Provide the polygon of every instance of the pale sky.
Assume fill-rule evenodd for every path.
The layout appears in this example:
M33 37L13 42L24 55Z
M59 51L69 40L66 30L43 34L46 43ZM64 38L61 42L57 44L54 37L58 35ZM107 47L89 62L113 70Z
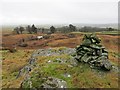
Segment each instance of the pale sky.
M5 24L11 25L12 24L50 24L58 24L81 23L98 24L117 23L118 21L118 1L120 0L2 0L2 1L0 0L1 4L0 2L1 7L0 21L3 20L0 23Z

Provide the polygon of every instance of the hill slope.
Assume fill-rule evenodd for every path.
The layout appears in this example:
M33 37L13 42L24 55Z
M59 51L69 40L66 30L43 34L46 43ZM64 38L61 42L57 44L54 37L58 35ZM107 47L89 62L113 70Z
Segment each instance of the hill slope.
M20 83L20 87L25 88L30 88L53 87L57 87L62 88L60 87L75 88L118 88L118 72L116 69L112 69L112 70L108 72L91 68L90 69L89 65L82 63L78 63L71 55L75 53L75 49L73 48L57 48L53 49L41 49L37 50L34 52L29 60L29 63L24 66L19 73L18 79L22 77L25 79ZM61 83L58 83L59 82Z

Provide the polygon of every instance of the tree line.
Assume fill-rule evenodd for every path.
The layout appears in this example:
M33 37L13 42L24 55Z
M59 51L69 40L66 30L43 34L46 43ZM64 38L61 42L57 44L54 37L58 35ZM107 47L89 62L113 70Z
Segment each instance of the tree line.
M26 31L30 34L34 34L32 33L36 34L41 30L42 33L44 33L45 29L43 28L39 29L41 28L37 28L34 24L32 26L28 25L27 27L21 27L23 26L17 27L15 27L13 31L17 33L15 34L23 34L24 31ZM51 26L49 30L50 30L51 33L55 33L56 30L54 26Z
M21 27L16 27L14 28L14 32L16 32L16 34L23 34L24 31L26 31L30 34L34 34L32 33L37 34L39 32L43 33L47 33L51 34L57 32L63 33L76 32L93 32L108 31L112 31L116 30L116 29L109 27L110 28L105 28L91 27L85 26L81 28L77 28L77 27L71 24L67 25L69 26L65 26L57 28L56 28L53 26L52 25L49 29L43 28L37 28L34 24L30 26L29 24L27 27L25 27L19 26Z

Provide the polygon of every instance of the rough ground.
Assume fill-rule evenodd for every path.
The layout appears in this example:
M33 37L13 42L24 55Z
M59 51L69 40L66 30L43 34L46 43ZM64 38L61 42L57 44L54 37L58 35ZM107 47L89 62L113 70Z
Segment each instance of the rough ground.
M10 48L14 46L16 44L18 44L20 40L24 38L25 39L25 43L29 44L28 45L27 47L20 47L17 45L16 45L17 49L36 49L45 48L60 47L67 47L74 48L82 42L82 39L84 35L83 33L73 33L74 35L74 37L70 37L69 34L54 34L50 35L50 37L46 39L36 40L30 40L28 39L32 36L38 36L36 35L28 34L16 35L12 35L4 36L3 34L2 39L3 42L2 43L3 47L10 47ZM119 44L118 39L120 39L120 36L119 35L113 36L114 35L97 34L97 35L100 39L101 37L102 43L107 49L111 49L112 51L114 48L114 51L118 51L118 44L120 47L120 42ZM37 34L40 35L47 35L45 34Z
M29 88L48 87L55 87L57 86L61 88L67 87L70 88L110 88L118 88L118 72L117 68L112 70L109 72L107 72L100 70L90 68L89 65L82 63L78 63L71 55L75 53L75 49L74 48L70 48L60 47L62 48L58 48L50 49L52 48L46 49L41 49L34 51L31 55L31 56L25 65L20 69L17 72L13 78L14 78L14 80L9 82L10 83L3 86L4 87L8 87L8 88L12 87L16 87L15 86L11 84L18 84L17 87ZM5 77L4 78L5 80Z
M79 63L77 63L71 55L75 52L73 48L80 44L82 40L83 34L79 33L74 35L76 36L72 38L70 38L66 35L62 34L54 34L52 35L53 37L49 39L42 39L41 41L37 40L32 41L28 41L26 42L30 45L27 47L17 47L18 51L14 53L10 53L9 51L5 50L1 51L3 55L2 59L2 77L3 81L2 86L4 88L17 88L26 86L27 87L35 87L46 86L52 82L57 82L62 81L65 82L61 84L61 82L60 82L58 86L62 88L62 87L83 88L118 88L118 72L117 68L109 72L105 72L100 70L95 69L91 69L87 64ZM103 47L104 45L107 49L109 53L109 57L110 61L114 66L118 66L118 62L120 57L120 53L118 52L118 48L119 44L118 40L120 36L105 35L99 34L98 33L98 37L100 37L102 41ZM27 37L31 35L26 35L22 35L4 36L3 39L3 44L10 47L20 39L24 37L25 38L29 38ZM23 74L18 71L22 70L20 71L22 72L23 69ZM51 85L55 86L57 85L53 84Z

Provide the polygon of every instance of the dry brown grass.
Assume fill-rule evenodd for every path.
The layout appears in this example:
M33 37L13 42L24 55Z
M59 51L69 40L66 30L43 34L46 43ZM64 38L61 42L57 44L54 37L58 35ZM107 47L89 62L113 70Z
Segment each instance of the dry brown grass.
M70 47L75 48L76 46L81 44L82 42L83 35L81 34L76 34L74 38L68 38L67 35L63 34L52 34L53 37L49 39L45 39L32 41L26 41L26 44L27 42L29 46L24 48L17 46L18 51L14 53L6 52L3 53L3 57L4 59L2 64L3 80L3 87L19 87L21 82L23 79L22 77L18 79L15 79L16 76L15 76L22 67L26 64L27 64L28 60L30 56L33 51L33 49L45 48L54 47ZM75 84L76 87L96 87L101 87L99 88L106 87L118 87L117 83L118 79L119 78L113 78L118 76L115 75L117 74L113 74L111 73L107 75L105 80L109 80L108 81L108 84L110 79L111 85L107 85L106 83L107 82L102 80L104 79L97 78L98 77L91 72L86 72L83 74L77 74L78 71L75 71L75 75L72 76L76 76L72 79L73 86ZM119 53L118 51L118 47L120 44L118 41L119 38L120 40L120 36L104 35L100 35L99 33L98 37L101 38L102 44L109 52L109 58L114 64L118 65L118 58L113 55L115 53ZM18 42L21 38L27 39L32 34L24 34L20 35L17 35L3 36L3 44L8 47L12 47L13 45L14 44ZM45 59L48 59L43 57L38 63L45 63L43 62L47 60ZM91 80L90 81L86 82L86 78L84 77L90 77ZM95 79L96 80L92 80L92 79L96 78ZM76 68L72 71L76 70ZM81 77L83 76L84 78ZM90 84L85 84L88 83ZM62 36L62 40L61 38ZM78 75L80 76L77 76ZM108 86L105 86L106 85Z
M14 53L6 52L2 52L3 54L2 55L4 59L2 62L2 79L3 79L2 83L2 87L5 88L10 87L8 88L13 87L14 87L14 88L19 86L21 82L23 79L22 78L18 79L16 79L16 76L21 68L25 66L28 62L28 58L29 60L31 53L34 51L30 50L18 50L18 51ZM14 82L16 83L13 83Z

